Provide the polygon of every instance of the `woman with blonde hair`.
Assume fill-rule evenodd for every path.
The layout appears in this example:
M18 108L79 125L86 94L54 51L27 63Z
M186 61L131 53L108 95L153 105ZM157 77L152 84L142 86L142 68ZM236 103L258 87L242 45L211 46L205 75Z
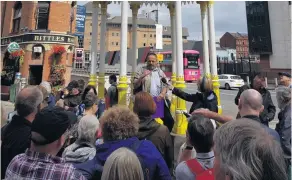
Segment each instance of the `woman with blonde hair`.
M217 103L218 105L217 97L213 90L212 78L205 76L201 76L197 83L198 89L199 92L198 92L191 94L187 93L177 88L171 86L169 87L172 91L173 94L180 98L193 103L190 109L190 114L195 110L201 108L209 109L209 110L217 113L218 111Z
M102 175L101 180L144 180L144 178L142 168L140 162L138 158L134 152L126 148L122 147L114 151L107 159L105 163L104 168Z

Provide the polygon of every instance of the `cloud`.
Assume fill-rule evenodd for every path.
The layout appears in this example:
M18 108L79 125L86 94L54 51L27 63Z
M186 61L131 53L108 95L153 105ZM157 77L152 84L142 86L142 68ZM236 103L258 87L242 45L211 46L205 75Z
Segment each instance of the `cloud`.
M221 1L214 1L214 17L216 37L217 41L225 32L247 32L247 27L245 5L244 1L225 2ZM195 4L182 5L182 25L188 28L190 35L188 39L194 40L201 40L202 36L201 17L200 8L199 4L193 3ZM159 7L159 23L169 27L170 24L170 17L168 8L164 5ZM108 5L108 13L112 16L121 16L121 6L118 4L114 4L112 3ZM153 7L144 5L139 9L139 13L142 13L142 11L149 12L158 8L154 6ZM132 13L129 7L128 15L132 17ZM78 4L83 4L86 2L81 2Z

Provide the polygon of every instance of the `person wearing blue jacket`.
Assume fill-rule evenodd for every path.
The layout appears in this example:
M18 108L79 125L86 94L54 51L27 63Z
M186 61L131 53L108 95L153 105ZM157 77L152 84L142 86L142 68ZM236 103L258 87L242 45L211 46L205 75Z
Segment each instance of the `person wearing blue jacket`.
M139 119L137 115L126 107L116 106L106 111L102 117L100 118L100 122L104 144L97 145L96 150L96 154L93 159L83 163L73 165L88 179L101 179L104 164L110 154L119 148L125 147L135 152L138 157L140 161L144 176L144 179L155 180L171 180L171 176L167 165L162 156L153 143L147 140L140 140L136 137L135 137L138 132L139 126Z

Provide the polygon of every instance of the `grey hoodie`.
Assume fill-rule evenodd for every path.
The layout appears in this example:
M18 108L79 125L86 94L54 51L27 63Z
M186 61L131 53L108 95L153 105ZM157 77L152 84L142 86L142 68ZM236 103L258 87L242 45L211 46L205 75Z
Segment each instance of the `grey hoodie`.
M85 162L89 160L93 159L96 153L96 149L94 145L88 142L78 142L78 139L77 141L66 148L63 153L62 156L65 160L66 162L75 163L80 163Z

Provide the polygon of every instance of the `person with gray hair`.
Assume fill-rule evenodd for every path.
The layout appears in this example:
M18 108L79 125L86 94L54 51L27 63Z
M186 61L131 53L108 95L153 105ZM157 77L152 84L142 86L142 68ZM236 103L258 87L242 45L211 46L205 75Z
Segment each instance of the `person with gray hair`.
M291 88L289 87L283 86L279 86L281 87L276 88L276 96L278 104L280 111L278 115L279 122L276 126L276 130L279 134L281 139L281 143L283 150L284 151L287 164L287 166L291 166Z
M144 178L142 168L138 158L134 152L126 148L122 147L114 151L107 159L104 166L104 170L102 174L101 180L144 180Z
M230 121L219 128L214 135L214 151L215 153L214 170L215 179L244 180L287 180L288 178L286 172L284 156L280 144L274 141L268 134L260 123L247 119L242 119L235 121Z
M6 169L10 161L17 155L23 153L26 149L30 147L31 128L31 124L34 120L35 116L40 109L40 106L43 100L43 96L41 90L35 86L30 86L21 90L18 94L16 98L15 107L17 114L13 116L11 122L1 129L1 138L2 142L1 151L2 158L1 159L1 178L4 179Z
M96 141L99 127L99 122L96 116L94 115L85 115L87 116L83 116L79 122L78 127L78 137L76 141L65 149L62 155L62 156L66 161L67 162L76 163L80 163L93 159L96 153L95 142Z
M54 95L52 93L52 87L50 83L46 81L42 81L44 82L41 82L40 86L45 87L43 88L47 88L46 89L49 94L48 101L48 106L53 107L54 107L56 103L56 99Z

